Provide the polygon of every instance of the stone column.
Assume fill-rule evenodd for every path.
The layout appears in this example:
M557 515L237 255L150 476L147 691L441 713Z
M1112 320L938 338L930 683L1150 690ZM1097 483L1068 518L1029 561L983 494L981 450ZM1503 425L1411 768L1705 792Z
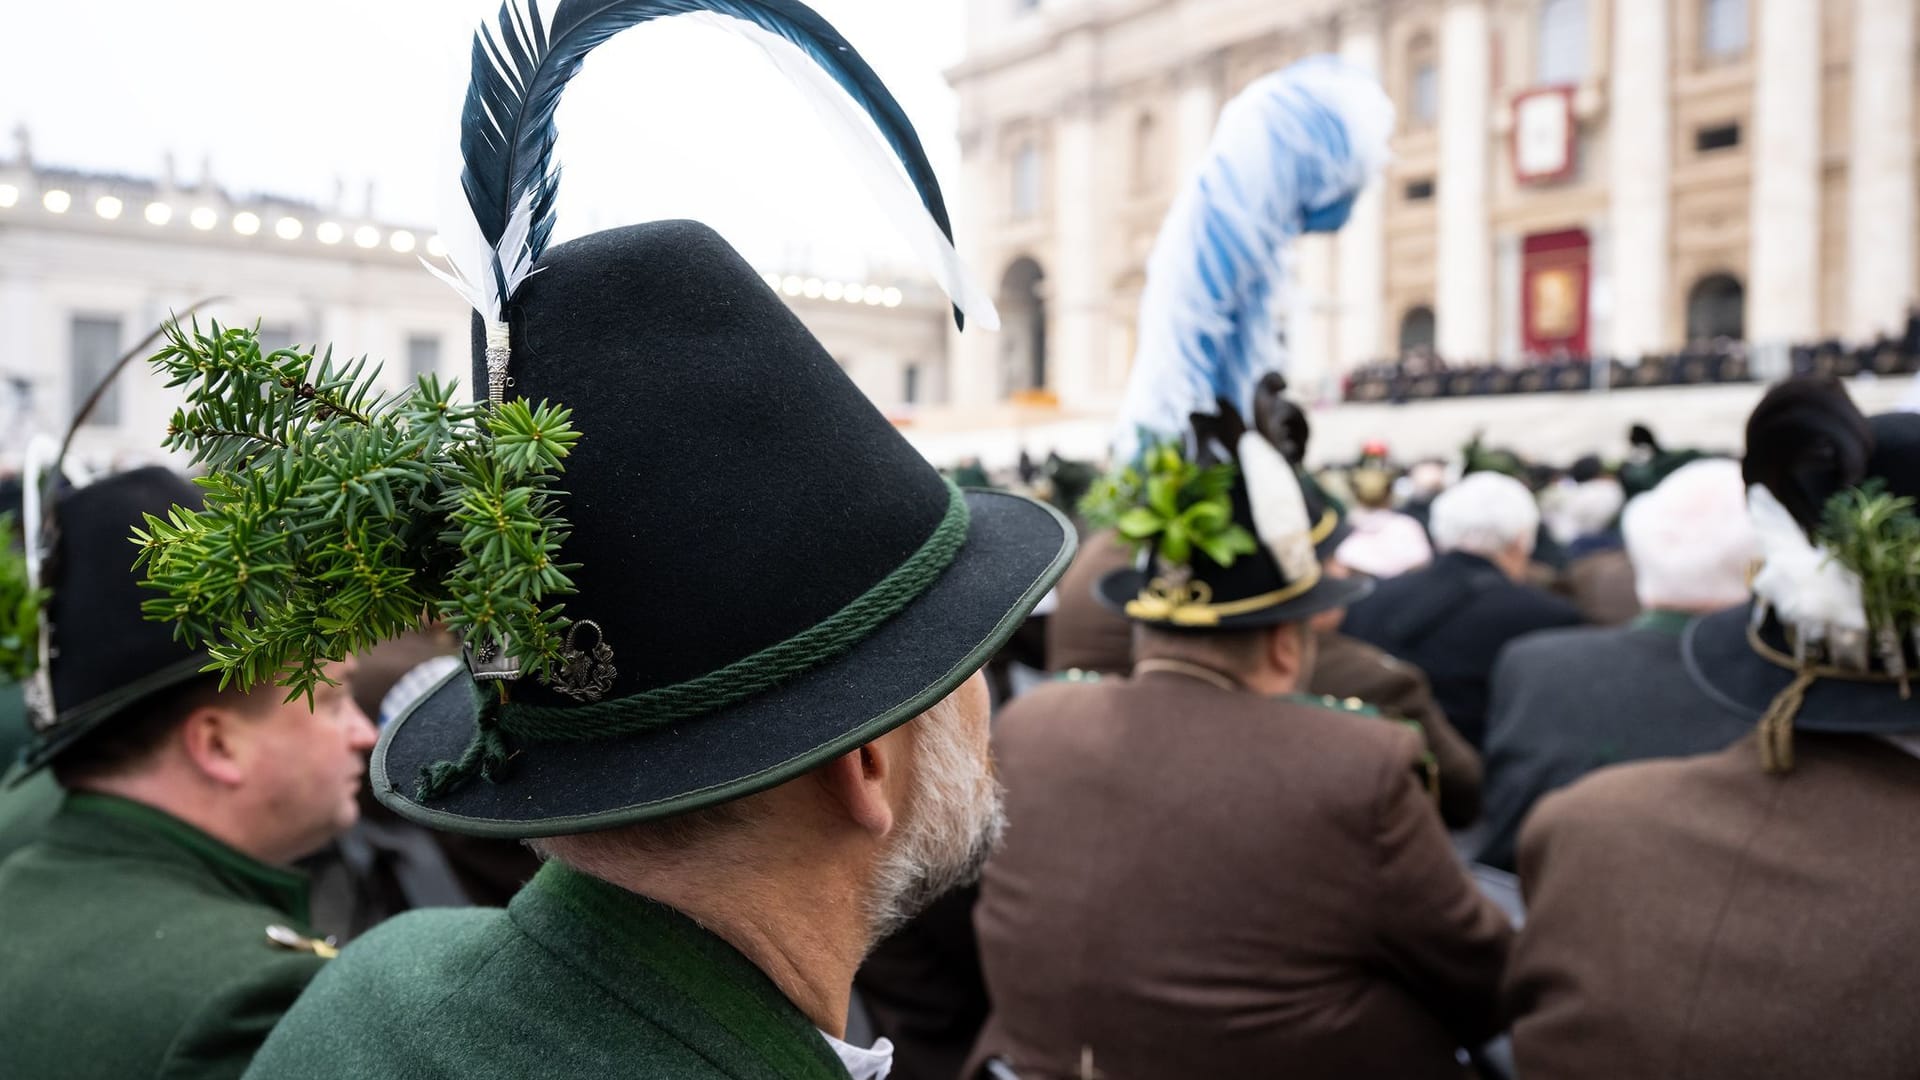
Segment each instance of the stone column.
M1222 105L1219 92L1219 64L1217 56L1210 54L1193 62L1183 69L1176 103L1174 172L1171 178L1177 187L1204 157Z
M1850 302L1842 326L1847 335L1860 340L1903 327L1906 306L1915 298L1915 169L1913 140L1913 95L1914 0L1855 0L1853 20L1851 127L1849 155L1846 293Z
M1337 236L1337 300L1339 305L1335 350L1337 373L1344 373L1391 352L1383 342L1385 276L1384 197L1385 176L1374 179L1356 203L1348 223ZM1342 20L1339 53L1348 61L1378 76L1383 69L1380 17L1377 7L1356 5L1357 10Z
M962 133L959 184L947 190L955 232L956 248L967 267L998 304L999 279L1005 268L989 261L991 251L987 238L1002 218L1000 210L1005 193L997 190L995 180L1005 174L997 158L996 141L983 130ZM964 332L955 330L949 321L944 403L958 409L977 409L993 404L1000 395L998 364L999 334L972 322Z
M1492 355L1491 280L1491 243L1488 220L1490 79L1490 29L1485 0L1450 0L1443 16L1440 38L1439 103L1439 156L1437 204L1436 331L1438 353L1449 361L1481 361Z
M1671 298L1670 265L1671 98L1670 17L1666 0L1614 0L1608 171L1611 257L1606 289L1610 303L1609 352L1628 361L1675 343L1665 340L1666 315Z
M1818 335L1820 193L1820 16L1816 0L1768 0L1759 4L1755 40L1753 113L1755 133L1751 162L1752 185L1750 266L1746 302L1748 339L1761 347L1786 345ZM1911 133L1901 133L1901 141L1911 147Z
M1103 218L1099 197L1095 100L1091 94L1080 94L1069 100L1055 119L1050 163L1053 175L1051 211L1054 240L1054 264L1045 266L1049 324L1048 345L1049 385L1065 408L1073 408L1103 401L1118 392L1104 385L1105 297L1100 256Z
M1318 400L1327 395L1329 382L1337 375L1334 358L1335 324L1339 309L1334 293L1336 280L1334 271L1335 237L1324 234L1309 234L1296 240L1292 254L1292 280L1289 286L1285 314L1288 358L1285 375L1301 400Z

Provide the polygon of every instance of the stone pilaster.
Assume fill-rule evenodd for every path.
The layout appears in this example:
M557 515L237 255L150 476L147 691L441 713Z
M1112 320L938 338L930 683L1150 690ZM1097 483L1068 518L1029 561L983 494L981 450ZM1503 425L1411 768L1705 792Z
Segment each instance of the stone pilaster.
M1913 0L1854 0L1852 62L1852 84L1848 187L1846 294L1850 302L1842 327L1852 338L1867 338L1901 328L1915 289L1915 168L1913 140L1913 64L1915 14Z
M1442 16L1439 65L1439 157L1437 203L1436 333L1438 353L1451 361L1485 360L1492 355L1492 257L1488 207L1489 182L1490 28L1485 0L1450 0Z
M1608 135L1610 319L1608 352L1624 358L1634 358L1676 343L1665 341L1666 315L1671 298L1670 267L1671 171L1671 97L1670 14L1665 0L1614 0L1611 118Z
M1746 308L1748 339L1765 348L1810 339L1819 334L1818 305L1820 273L1820 12L1816 0L1768 0L1756 6L1753 113L1751 246Z

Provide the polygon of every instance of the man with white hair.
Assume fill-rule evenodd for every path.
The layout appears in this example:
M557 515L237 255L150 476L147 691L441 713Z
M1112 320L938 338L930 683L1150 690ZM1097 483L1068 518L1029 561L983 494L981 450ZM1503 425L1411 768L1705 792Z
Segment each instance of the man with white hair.
M1485 732L1489 676L1501 648L1514 639L1539 630L1578 625L1582 621L1578 611L1564 601L1525 584L1541 516L1531 493L1517 480L1494 472L1471 474L1433 501L1430 526L1439 556L1431 566L1382 583L1373 596L1351 607L1341 630L1424 670L1431 681L1436 699L1462 735L1479 748Z
M1518 640L1501 655L1494 670L1486 758L1489 833L1479 861L1511 869L1520 824L1538 799L1602 766L1633 760L1682 756L1719 750L1751 729L1750 719L1704 693L1688 675L1681 654L1681 635L1690 619L1744 602L1748 570L1758 551L1738 464L1730 460L1704 460L1683 467L1627 506L1621 523L1643 613L1627 626L1559 630Z

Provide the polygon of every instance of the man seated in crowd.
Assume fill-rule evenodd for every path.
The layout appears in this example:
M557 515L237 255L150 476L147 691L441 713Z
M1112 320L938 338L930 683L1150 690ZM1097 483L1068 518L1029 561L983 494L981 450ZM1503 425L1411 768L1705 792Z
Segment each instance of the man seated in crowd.
M1479 861L1510 870L1521 821L1540 797L1606 764L1715 751L1749 731L1752 719L1701 690L1687 674L1680 650L1681 634L1690 619L1744 602L1757 542L1745 511L1745 488L1737 462L1708 459L1685 466L1627 506L1621 525L1643 613L1627 626L1574 628L1542 632L1517 640L1502 653L1494 669L1486 760L1489 833Z
M1539 509L1531 493L1517 480L1490 471L1471 474L1433 500L1430 525L1439 557L1431 566L1382 583L1372 596L1350 608L1341 630L1425 671L1439 705L1456 729L1477 748L1484 742L1490 677L1496 657L1510 641L1534 631L1580 624L1580 614L1567 602L1525 584L1540 523Z
M311 699L286 700L284 687L220 690L218 676L199 672L207 657L173 638L171 628L142 618L140 575L130 569L128 534L146 513L165 514L171 505L199 505L198 490L183 478L157 467L114 476L66 495L54 507L57 542L48 565L52 714L41 721L15 778L49 768L67 796L42 836L0 865L0 1014L8 1018L0 1074L21 1078L235 1077L333 950L309 935L307 880L289 864L323 847L355 822L359 781L376 732L342 685L321 686Z
M1265 1075L1459 1077L1456 1048L1478 1044L1498 1028L1493 999L1510 933L1504 916L1479 894L1456 860L1416 765L1423 746L1413 731L1300 695L1316 663L1311 618L1364 594L1367 581L1326 574L1306 533L1275 532L1273 521L1311 522L1304 506L1271 515L1263 528L1247 518L1247 506L1287 500L1286 484L1246 483L1249 454L1272 457L1262 476L1288 467L1251 432L1237 441L1242 468L1231 500L1235 520L1260 537L1259 549L1222 564L1201 550L1157 549L1146 567L1120 567L1100 580L1101 598L1138 623L1132 678L1050 683L1008 705L995 725L994 750L1007 791L1008 842L988 863L975 920L993 1009L975 1060L1000 1058L1022 1075L1160 1077Z
M1520 1075L1532 1080L1681 1076L1704 1080L1806 1077L1889 1078L1914 1076L1920 1046L1912 1004L1920 994L1920 923L1912 899L1920 864L1912 823L1920 801L1920 708L1906 693L1912 669L1913 608L1885 608L1877 598L1910 589L1920 489L1920 415L1894 414L1863 420L1834 379L1793 379L1771 391L1749 422L1745 474L1765 562L1754 580L1754 602L1693 621L1681 642L1688 668L1705 694L1729 702L1758 722L1758 731L1713 754L1609 767L1545 798L1522 830L1518 860L1529 912L1504 988Z

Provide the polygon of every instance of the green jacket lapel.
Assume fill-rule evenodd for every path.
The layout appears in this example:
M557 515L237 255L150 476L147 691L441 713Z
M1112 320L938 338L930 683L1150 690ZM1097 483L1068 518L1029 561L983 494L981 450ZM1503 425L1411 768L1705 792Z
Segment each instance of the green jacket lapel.
M804 1078L847 1080L845 1069L809 1020L755 966L732 947L675 910L551 861L514 899L508 909L515 924L565 962L585 972L610 993L741 1080Z

